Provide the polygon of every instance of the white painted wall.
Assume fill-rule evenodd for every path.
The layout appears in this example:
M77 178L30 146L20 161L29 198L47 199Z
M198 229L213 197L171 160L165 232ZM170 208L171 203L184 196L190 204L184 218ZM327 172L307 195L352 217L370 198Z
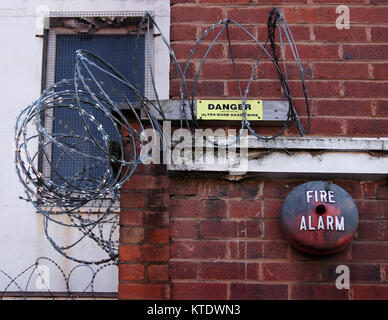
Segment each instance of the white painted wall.
M169 38L170 9L169 0L13 0L1 0L0 5L0 38L2 50L0 50L0 82L1 94L0 141L1 149L0 166L1 170L0 179L0 269L14 276L29 266L40 256L47 256L55 260L67 272L75 265L56 252L44 236L41 216L36 214L32 206L17 197L25 195L23 189L17 177L14 164L14 128L18 114L40 95L43 39L35 36L43 31L36 28L36 8L42 5L47 6L52 11L154 11L156 20L162 29L165 36ZM156 73L160 76L157 80L158 91L161 99L168 99L169 71L169 60L168 51L162 46L160 36L155 44L155 56ZM116 268L109 268L98 276L96 291L116 292L117 288L118 277ZM56 276L53 268L50 283L53 291L65 291L65 287L61 278ZM74 278L72 290L81 290L85 281L85 273L78 270ZM88 257L99 256L95 247L87 245L77 249L76 255L86 254ZM71 232L57 229L57 232L64 241L72 236ZM0 275L0 292L8 282L4 277ZM33 291L37 290L33 282L29 289Z

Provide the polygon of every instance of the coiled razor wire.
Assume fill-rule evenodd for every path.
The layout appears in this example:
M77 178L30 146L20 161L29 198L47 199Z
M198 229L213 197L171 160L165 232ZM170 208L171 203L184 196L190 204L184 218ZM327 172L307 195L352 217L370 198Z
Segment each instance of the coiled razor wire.
M8 273L0 269L0 278L5 285L0 292L0 300L1 300L10 295L17 296L15 292L19 294L23 299L27 299L30 295L33 287L32 283L34 279L35 281L34 285L39 284L39 289L46 293L45 296L54 299L59 296L53 293L50 288L50 278L55 272L64 283L65 291L63 295L58 298L76 299L81 296L85 296L96 299L95 288L97 276L103 271L110 267L116 267L116 263L112 262L101 264L98 268L94 268L89 264L79 264L75 266L66 274L64 270L60 267L58 263L47 257L39 257L34 263L15 276L12 276ZM89 274L87 277L85 272L82 273L82 278L85 283L84 288L80 291L75 292L72 287L72 280L76 271L81 269L86 269Z
M155 99L151 100L141 92L139 83L132 83L110 64L92 53L84 50L77 50L74 78L61 80L47 88L38 99L21 113L17 120L15 132L16 150L15 155L17 173L25 189L26 198L44 218L44 228L47 238L56 250L69 259L84 264L102 264L112 261L118 265L118 241L117 236L120 189L142 162L140 150L145 142L142 138L143 123L147 122L154 130L155 138L160 138L164 146L164 138L161 126L155 114L165 119L155 84L154 71L150 62L146 66L151 78ZM180 97L180 126L192 131L201 127L195 117L195 99L201 72L209 54L222 33L226 33L229 54L243 109L240 132L233 143L237 143L241 137L243 129L247 128L251 134L259 139L269 140L281 136L294 119L301 135L308 134L310 127L310 112L302 65L290 28L278 9L274 8L268 15L268 38L263 45L242 25L232 19L223 19L209 27L196 42L182 70L174 51L152 16L146 13L138 28L137 39L143 34L148 42L152 37L151 28L156 28L168 50L179 79ZM282 128L275 135L265 136L256 133L247 118L246 105L248 94L263 56L267 57L276 69L281 85L289 103L287 118ZM240 29L255 43L260 50L245 91L241 87L229 30L231 25ZM307 129L304 128L295 108L288 77L285 53L285 39L291 50L300 76L307 112ZM190 62L202 42L216 27L221 27L203 55L190 91L186 79ZM105 254L104 258L92 260L71 256L71 249L85 239L89 239L100 247ZM80 231L80 236L70 244L59 244L50 232L52 223L58 226L70 228ZM77 131L70 125L55 119L56 110L65 110L82 121L83 128ZM61 164L65 161L81 166L80 170L66 176L61 173ZM130 124L122 112L123 107L131 112L134 120ZM280 62L275 39L276 29L279 35L281 61ZM142 121L138 113L139 106L146 116ZM55 125L55 132L46 128L49 123ZM43 174L42 164L49 168L49 173ZM54 149L58 155L54 163L52 155ZM206 137L205 138L216 145L221 144ZM261 93L254 92L256 98Z

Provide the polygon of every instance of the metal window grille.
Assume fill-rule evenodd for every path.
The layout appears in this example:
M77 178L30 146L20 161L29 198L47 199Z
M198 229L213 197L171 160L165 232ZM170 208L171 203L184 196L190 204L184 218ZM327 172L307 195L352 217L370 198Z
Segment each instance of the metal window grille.
M46 70L44 76L46 87L60 80L73 77L75 61L76 49L84 49L92 52L109 62L149 98L153 99L153 94L150 71L154 69L154 50L153 37L148 39L142 35L138 38L136 34L140 20L145 13L141 12L52 12L46 25L47 29L46 34ZM85 163L77 165L76 155L69 155L62 152L55 146L51 146L46 152L54 163L57 171L53 171L46 159L41 159L42 173L60 185L61 176L67 179L75 175ZM82 135L85 129L77 111L73 110L57 108L54 112L51 108L45 115L45 127L48 132L53 133L65 129L77 134ZM113 126L109 127L109 122L105 123L103 115L94 114L92 106L83 106L86 110L94 115L104 127L109 136L111 141L117 141L119 137ZM93 163L94 159L90 159L86 166L92 168L85 174L90 176L90 183L94 183L92 178L97 177L105 171L102 163ZM131 102L136 99L124 88L118 88L116 84L114 89L118 94L112 96L114 102L119 101L119 91L124 92ZM96 146L84 143L77 147L82 148L88 148L87 152L98 157L101 152ZM108 81L103 73L99 77L99 81ZM69 138L65 143L70 144L77 144ZM147 67L150 63L151 70Z

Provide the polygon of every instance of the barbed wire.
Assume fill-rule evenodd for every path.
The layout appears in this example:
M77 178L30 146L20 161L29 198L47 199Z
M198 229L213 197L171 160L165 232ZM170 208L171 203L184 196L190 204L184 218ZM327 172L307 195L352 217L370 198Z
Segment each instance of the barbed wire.
M94 291L95 289L97 276L104 270L110 267L117 268L117 263L111 262L99 265L98 268L94 268L89 264L79 264L71 268L67 275L59 264L52 259L47 257L38 257L34 263L20 272L16 276L12 276L0 268L0 282L5 284L4 288L0 291L0 300L11 297L20 297L26 299L34 297L30 292L36 292L38 288L40 293L37 297L51 298L53 299L57 298L76 299L80 297L85 297L94 299L98 298ZM85 271L82 275L83 282L87 284L79 291L72 290L72 280L77 269L86 268L89 272L89 277L87 278ZM51 278L55 271L58 276L55 280L62 279L64 289L59 296L57 291L52 291L50 287ZM32 285L33 281L36 287L33 291ZM78 282L75 286L79 286Z
M118 217L121 188L142 162L141 147L148 142L142 139L145 123L154 129L155 139L161 139L163 148L165 138L158 118L166 119L156 87L155 72L150 62L144 65L150 75L155 99L151 99L142 93L141 86L137 81L130 81L105 60L86 50L77 50L74 75L74 79L64 79L48 87L35 102L22 111L16 122L15 135L15 157L17 173L26 193L26 198L44 218L44 229L47 239L57 251L67 258L82 264L104 264L108 262L118 263ZM226 33L229 54L243 110L240 132L234 144L240 139L243 129L247 128L251 134L259 139L269 140L279 137L294 119L301 135L308 134L310 127L310 112L302 65L290 28L279 10L275 7L270 13L267 21L268 31L267 41L263 44L239 23L231 19L223 19L212 25L199 37L189 55L183 69L169 42L152 16L148 13L141 19L136 37L138 42L143 35L146 41L151 41L153 36L151 29L155 28L167 48L179 80L180 108L180 127L193 130L201 127L195 116L195 104L201 72L212 49L222 33ZM252 90L251 86L264 55L271 61L278 75L280 84L289 103L286 122L277 134L264 136L256 132L247 118L246 106L248 95ZM259 49L258 56L245 90L241 86L229 30L230 26L241 29ZM308 126L305 130L295 107L288 76L284 41L289 45L299 73L306 104ZM190 91L186 79L190 63L205 38L218 27L221 28L203 54ZM73 256L72 248L87 239L102 249L105 257L93 259ZM72 243L61 244L56 239L53 225L78 231L79 235ZM280 60L275 39L277 29L280 46ZM134 66L133 72L136 80L138 71ZM132 116L122 114L125 108ZM66 113L67 122L60 118ZM204 136L210 143L218 144ZM140 109L145 119L138 114ZM256 97L262 93L253 92ZM148 48L145 53L151 55Z

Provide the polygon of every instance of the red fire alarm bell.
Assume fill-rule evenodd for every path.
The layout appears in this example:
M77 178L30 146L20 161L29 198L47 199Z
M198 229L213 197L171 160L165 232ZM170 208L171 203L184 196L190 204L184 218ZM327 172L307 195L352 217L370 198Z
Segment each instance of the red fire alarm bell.
M280 221L281 227L287 239L293 246L299 250L309 254L320 255L329 254L337 252L348 246L355 234L358 224L358 210L352 198L347 192L337 185L328 182L320 181L313 181L301 185L295 188L289 193L284 202L281 211Z

